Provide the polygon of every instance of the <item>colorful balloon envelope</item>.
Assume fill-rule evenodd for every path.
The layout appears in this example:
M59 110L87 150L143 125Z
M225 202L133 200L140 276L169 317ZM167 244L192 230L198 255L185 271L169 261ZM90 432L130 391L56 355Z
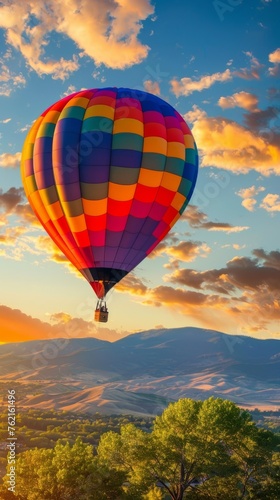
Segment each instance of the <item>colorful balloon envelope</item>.
M109 290L140 263L161 241L178 219L188 204L195 186L198 169L198 156L194 139L185 121L175 109L157 96L138 90L110 88L84 90L65 97L48 108L34 123L24 143L21 166L23 185L30 204L39 220L54 242L91 285L99 299L103 299Z

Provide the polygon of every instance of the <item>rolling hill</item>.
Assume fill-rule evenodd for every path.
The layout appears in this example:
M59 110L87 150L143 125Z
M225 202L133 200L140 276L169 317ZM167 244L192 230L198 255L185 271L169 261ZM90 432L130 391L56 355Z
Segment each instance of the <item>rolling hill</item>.
M277 410L280 406L280 340L260 340L248 337L227 335L220 332L187 327L185 328L152 330L131 335L113 343L92 338L43 340L0 345L0 380L20 380L23 384L37 381L36 391L21 398L19 404L24 407L52 408L79 411L114 413L130 413L148 415L160 413L168 403L181 397L204 399L212 395L230 399L242 406L264 408Z

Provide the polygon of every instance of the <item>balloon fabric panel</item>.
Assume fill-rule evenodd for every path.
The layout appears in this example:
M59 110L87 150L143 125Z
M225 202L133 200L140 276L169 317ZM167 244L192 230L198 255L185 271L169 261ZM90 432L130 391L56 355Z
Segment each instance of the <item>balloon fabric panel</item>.
M76 92L52 105L35 121L24 143L21 167L23 182L28 199L35 213L50 236L65 255L89 282L99 298L104 297L107 291L143 260L157 245L178 219L188 203L195 185L198 168L198 157L195 143L188 126L176 110L159 98L145 92L121 88L105 88Z

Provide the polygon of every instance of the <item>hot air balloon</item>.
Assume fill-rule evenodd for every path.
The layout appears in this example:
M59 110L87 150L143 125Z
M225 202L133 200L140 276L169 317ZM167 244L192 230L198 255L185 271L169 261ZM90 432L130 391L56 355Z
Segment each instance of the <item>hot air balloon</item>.
M76 92L60 100L45 110L34 123L26 138L23 149L21 167L23 185L31 207L48 234L73 265L77 268L90 284L98 298L94 319L104 322L109 318L105 300L107 292L140 263L161 241L179 218L189 202L195 186L198 169L198 157L196 145L191 132L184 120L174 108L160 98L144 91L109 87L101 89L92 89Z

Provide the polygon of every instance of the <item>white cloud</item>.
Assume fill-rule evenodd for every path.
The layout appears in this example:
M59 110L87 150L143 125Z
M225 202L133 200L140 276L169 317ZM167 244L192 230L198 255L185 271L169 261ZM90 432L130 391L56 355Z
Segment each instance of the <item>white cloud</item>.
M14 168L19 166L20 161L21 157L21 153L19 152L18 152L14 154L8 153L4 153L0 155L0 167L7 168Z
M11 118L7 118L7 119L0 120L0 123L5 124L10 122L11 120Z
M195 91L201 91L210 87L217 82L224 82L232 79L232 75L229 69L227 69L221 73L219 72L209 75L202 76L199 80L194 80L190 78L186 77L180 79L179 81L175 79L171 80L171 88L176 97L183 96L181 95L187 96L191 94Z

